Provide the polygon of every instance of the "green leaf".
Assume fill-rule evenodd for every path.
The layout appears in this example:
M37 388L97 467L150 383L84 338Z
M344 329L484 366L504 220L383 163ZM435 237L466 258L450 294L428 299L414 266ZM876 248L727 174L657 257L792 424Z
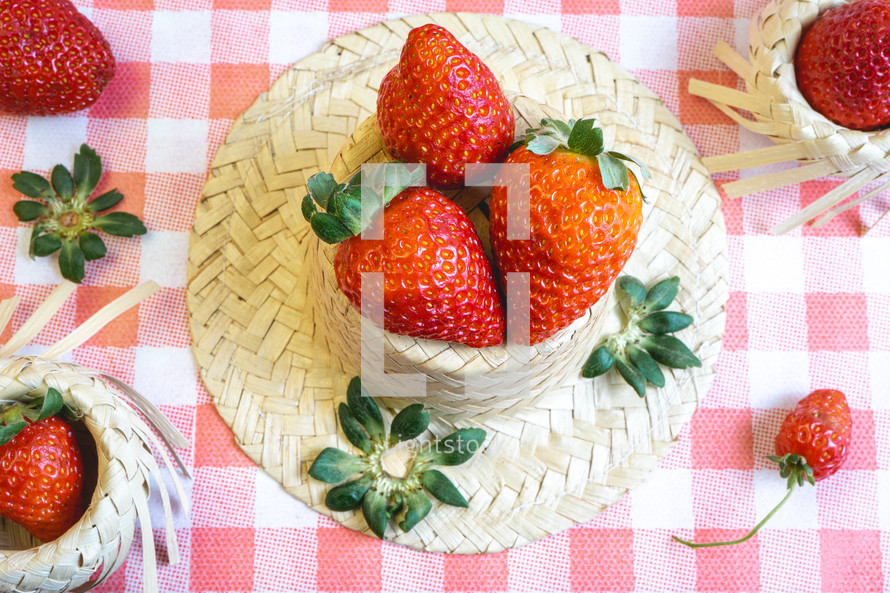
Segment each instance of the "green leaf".
M574 152L592 157L600 154L603 149L603 133L602 129L596 126L593 118L580 119L575 123L568 138L568 149Z
M362 499L373 483L374 479L368 474L364 474L360 479L337 486L331 489L327 494L325 500L325 504L331 511L346 511L354 509L361 503Z
M362 229L362 207L360 193L360 188L355 188L354 191L349 190L335 194L330 203L330 214L337 218L350 232L353 236L361 233Z
M20 221L25 222L32 221L44 215L49 213L49 208L41 203L29 200L20 200L13 207L14 212Z
M610 151L609 154L614 157L618 159L634 163L639 167L644 180L647 180L651 178L651 173L645 165L639 160L634 157L621 153L614 151Z
M382 442L385 436L385 430L381 413L375 401L366 392L362 387L360 377L356 376L350 382L347 391L347 404L354 418L364 427L372 441Z
M341 402L338 409L341 428L349 441L356 447L365 453L370 454L372 447L372 443L352 414L348 405Z
M641 370L635 366L622 356L616 356L615 361L615 366L619 373L624 379L635 391L641 397L645 396L646 383L646 379Z
M376 490L372 489L367 492L362 501L362 512L367 523L371 529L379 538L384 539L387 522L389 518L386 507L386 498Z
M62 165L56 165L53 169L51 173L52 186L57 195L65 201L69 201L72 197L74 192L74 181L68 169Z
M26 171L12 175L13 184L13 188L28 197L46 199L53 196L53 192L48 180L32 172Z
M336 448L328 447L321 452L313 463L308 472L311 477L326 483L339 483L358 473L364 472L368 467L367 461Z
M64 400L60 392L54 388L49 388L43 400L37 420L40 421L55 415L62 411L65 405Z
M646 289L642 282L638 279L628 275L624 275L618 279L618 287L622 290L629 296L632 306L636 307L644 300L647 293Z
M84 254L74 240L67 240L62 243L59 258L59 265L62 276L72 282L79 283L83 280L85 272L84 267Z
M110 235L124 237L131 237L140 235L144 235L147 231L145 226L135 215L124 212L111 212L111 213L98 217L94 219L93 226L102 230Z
M102 172L102 165L101 160L96 151L84 143L80 148L80 152L74 155L74 159L73 170L74 182L76 186L76 194L79 199L84 200L93 192L98 185Z
M422 434L428 427L430 423L430 413L423 411L424 406L420 403L416 403L403 408L394 418L391 424L390 431L390 442L395 443L413 439Z
M558 140L550 136L539 135L527 142L527 149L534 154L539 155L549 155L562 144Z
M486 433L483 429L475 428L464 428L456 431L443 438L429 443L429 454L434 464L446 466L453 466L462 464L469 460L481 446L486 437Z
M33 238L30 248L30 250L33 255L41 257L50 255L59 250L62 246L61 238L57 235L52 233L38 235Z
M421 479L421 483L425 489L436 498L442 502L450 505L464 508L468 507L467 501L452 482L440 471L433 469L429 469L422 474Z
M392 517L401 512L405 506L405 499L402 493L397 491L397 492L392 493L391 499L387 501L386 507L386 511L389 517Z
M86 210L92 212L100 212L111 208L118 204L124 197L119 191L115 189L98 196L87 204Z
M627 190L629 186L629 175L626 166L619 160L607 153L599 153L596 158L600 168L603 184L607 189L619 189L623 191Z
M556 137L568 140L572 132L573 127L577 121L571 119L569 123L561 120L550 118L543 118L540 123L545 130L552 130Z
M683 313L672 311L657 311L638 321L638 327L650 333L659 334L664 334L676 332L689 326L693 322L693 318L689 315Z
M337 217L325 212L319 212L311 217L310 223L313 230L323 242L330 244L335 244L343 241L354 235L352 231L340 221Z
M47 228L46 224L43 222L37 222L32 229L29 242L29 256L33 259L36 255L34 252L34 246L36 241L42 234L46 232Z
M586 378L593 378L601 375L607 372L614 365L614 357L611 351L606 345L602 345L594 350L590 355L582 368L582 376Z
M86 261L91 261L99 259L105 256L107 250L104 242L99 236L85 231L79 238L79 244Z
M647 381L658 387L663 387L665 384L665 378L663 373L654 359L649 354L642 350L631 344L626 347L626 351L631 364L641 371Z
M664 309L670 305L676 297L679 289L679 278L675 276L656 283L650 288L643 303L643 308L647 311L656 311Z
M311 197L320 208L326 211L329 210L329 202L341 186L335 180L332 174L325 172L321 172L310 177L307 183L307 189Z
M639 341L639 345L643 348L658 362L668 367L681 369L691 367L700 367L702 362L693 354L685 344L674 336L664 335L647 335Z
M312 217L318 212L316 205L309 194L304 196L301 206L301 211L304 218L307 222L311 222Z
M20 421L9 424L5 426L0 426L0 447L11 441L16 435L28 425L28 423L24 421Z
M408 494L406 500L407 509L404 520L399 524L401 529L405 532L409 532L421 521L427 516L433 505L423 490L417 490ZM437 470L428 470L432 472Z

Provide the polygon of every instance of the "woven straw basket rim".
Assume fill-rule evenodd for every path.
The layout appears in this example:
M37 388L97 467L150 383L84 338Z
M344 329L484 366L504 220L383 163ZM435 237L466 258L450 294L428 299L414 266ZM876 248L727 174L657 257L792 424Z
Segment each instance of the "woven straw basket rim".
M505 412L463 403L449 414L436 408L429 433L438 437L458 426L481 425L488 433L484 450L465 466L445 469L469 500L469 509L435 506L428 518L406 535L389 528L387 539L420 550L459 553L487 553L517 547L591 519L644 479L670 449L710 385L721 346L727 296L725 238L719 197L690 139L656 96L602 54L569 37L541 28L491 15L442 13L396 19L332 40L313 55L293 65L239 117L216 156L197 211L190 242L188 299L195 356L213 403L245 452L295 497L352 529L368 532L360 513L332 513L322 504L328 486L307 478L308 465L325 446L349 447L338 430L335 410L351 377L331 354L332 338L316 320L318 295L311 289L315 242L299 212L307 177L329 167L345 141L375 109L377 84L396 60L409 29L431 21L441 24L484 60L504 86L571 116L596 115L611 147L640 156L658 173L646 190L650 203L637 250L624 270L648 282L675 274L682 278L678 306L693 313L699 323L683 335L704 362L701 370L668 373L668 385L643 399L612 375L593 381L573 378L538 401ZM603 328L609 332L621 323L621 305L610 297ZM391 419L397 407L385 405L382 413Z
M0 401L25 401L42 395L49 388L58 389L67 404L83 414L81 421L95 443L99 473L88 506L79 521L55 541L40 543L15 524L2 519L2 534L9 538L10 549L0 549L0 591L47 592L83 590L97 586L120 567L128 555L138 521L142 531L144 590L151 593L158 591L154 538L147 502L152 477L163 504L168 558L172 564L178 561L178 550L173 524L173 505L155 456L155 450L169 472L182 510L187 511L187 497L161 441L185 471L172 446L187 446L188 442L151 404L119 380L79 365L54 360L85 341L114 317L160 288L153 283L146 283L126 293L105 307L41 356L19 356L14 352L34 338L75 289L75 284L65 283L56 288L52 293L0 350ZM17 297L0 302L0 332L7 325L17 304Z

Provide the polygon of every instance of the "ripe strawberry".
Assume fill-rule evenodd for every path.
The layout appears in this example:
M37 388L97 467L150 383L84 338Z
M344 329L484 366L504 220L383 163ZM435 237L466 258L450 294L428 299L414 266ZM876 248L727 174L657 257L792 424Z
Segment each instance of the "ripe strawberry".
M35 417L36 411L17 404L4 410L0 450L0 515L19 524L37 538L45 542L57 539L79 520L84 511L82 494L84 470L81 452L69 424L58 415L45 416L47 406ZM62 400L56 391L54 396Z
M773 510L745 536L740 539L726 542L693 543L673 537L679 542L690 547L712 547L741 543L752 537L784 504L790 497L796 486L802 486L806 481L814 486L816 481L824 479L834 474L846 459L852 431L852 418L844 393L833 389L820 389L813 392L798 402L797 406L782 422L775 443L776 455L767 458L779 465L781 477L787 478L788 493Z
M512 152L506 160L508 164L528 165L530 172L530 240L510 240L507 235L507 195L521 195L524 183L520 175L511 175L509 167L504 185L493 188L490 206L490 229L492 248L502 276L512 272L529 272L531 297L530 340L534 345L571 324L605 294L633 252L642 220L643 198L636 177L629 173L623 161L630 160L640 165L644 178L649 176L648 170L635 160L619 153L603 151L602 129L594 127L592 118L568 123L547 119L541 122L542 128L528 131L525 144Z
M840 125L857 130L870 130L890 124L890 0L858 0L831 9L822 14L805 33L797 49L795 68L798 86L809 104L816 110Z
M26 115L46 115L81 110L93 104L114 75L115 63L109 45L98 29L67 0L4 0L0 5L0 111Z
M470 220L458 206L440 193L425 187L400 187L383 211L383 240L370 240L361 237L361 200L356 183L337 186L329 175L321 174L310 179L308 196L304 197L303 212L321 238L330 243L339 243L334 265L338 285L354 306L361 311L363 272L383 272L383 286L372 285L371 291L383 291L384 329L393 333L422 338L462 343L474 347L497 345L503 341L506 321L490 265ZM316 204L327 211L319 213Z
M437 25L429 24L414 29L409 33L398 63L384 78L380 86L377 104L377 118L386 148L396 160L425 163L430 186L438 188L455 188L463 186L464 163L485 163L501 161L513 139L515 123L512 109L492 72L479 58L457 41L451 33Z

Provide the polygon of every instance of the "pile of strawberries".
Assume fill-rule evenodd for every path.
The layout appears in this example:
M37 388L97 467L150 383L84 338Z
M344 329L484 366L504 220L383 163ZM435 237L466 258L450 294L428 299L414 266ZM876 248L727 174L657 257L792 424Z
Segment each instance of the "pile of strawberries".
M633 251L642 221L643 197L636 177L624 163L635 162L646 177L648 170L634 158L603 148L603 133L590 118L566 122L544 119L540 128L528 130L523 140L513 145L515 122L512 108L491 70L444 28L431 24L410 31L397 65L383 78L377 102L377 120L386 149L395 160L425 164L428 187L419 186L409 175L395 194L368 196L362 188L360 175L341 185L325 172L310 179L302 213L323 241L339 244L334 263L338 286L358 310L362 305L362 272L383 272L382 286L371 287L382 294L385 329L393 333L484 347L503 343L506 325L503 291L508 273L530 274L530 344L540 343L581 316L607 292ZM490 238L495 262L492 266L466 213L438 190L462 187L466 163L501 163L517 166L505 169L490 197ZM508 237L508 196L519 196L529 209L527 240ZM372 240L361 237L375 210L383 209L383 239ZM510 171L529 171L527 179Z

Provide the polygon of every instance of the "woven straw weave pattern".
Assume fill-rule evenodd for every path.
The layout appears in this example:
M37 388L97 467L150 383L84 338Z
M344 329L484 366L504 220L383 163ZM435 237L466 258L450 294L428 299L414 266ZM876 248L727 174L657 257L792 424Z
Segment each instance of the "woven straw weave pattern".
M592 382L576 378L533 403L521 402L507 413L494 414L490 408L455 407L449 420L468 426L471 417L490 432L483 455L450 473L470 501L469 510L435 507L427 520L408 534L388 533L394 541L420 549L464 553L493 552L527 543L590 519L641 481L667 452L710 385L722 337L727 296L725 238L717 193L687 135L654 94L597 52L568 37L498 17L462 14L437 14L392 21L333 40L318 53L294 65L240 117L217 156L197 212L190 245L188 296L195 355L214 403L247 454L294 495L324 513L324 485L306 478L308 463L326 446L348 447L336 427L335 403L342 399L349 376L336 370L330 345L316 323L316 300L309 278L318 262L315 242L298 212L308 176L328 167L350 134L373 113L377 84L393 63L410 28L432 20L448 28L490 66L505 86L571 116L596 115L604 127L608 143L633 146L635 154L661 173L646 190L653 204L640 235L640 246L625 270L648 281L676 274L682 279L678 307L693 313L699 323L683 335L704 362L701 370L668 374L668 385L643 399L611 376ZM606 330L620 323L620 307L610 297L604 322ZM357 531L366 529L361 515L334 513L334 518ZM439 416L430 428L438 436L453 428Z

